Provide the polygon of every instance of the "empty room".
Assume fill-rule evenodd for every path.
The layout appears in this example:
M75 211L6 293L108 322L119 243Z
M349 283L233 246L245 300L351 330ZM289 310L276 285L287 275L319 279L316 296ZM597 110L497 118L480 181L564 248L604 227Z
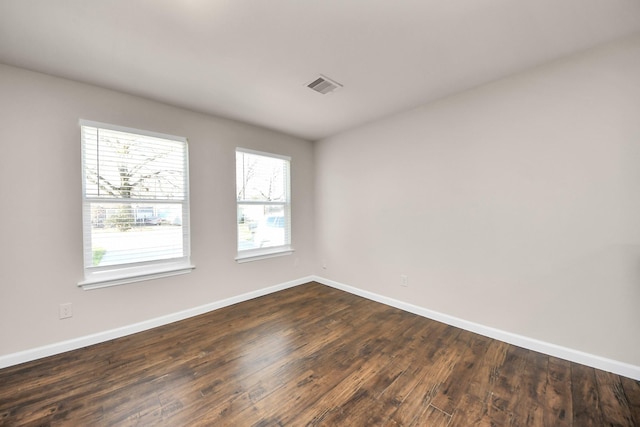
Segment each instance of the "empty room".
M2 426L640 426L640 0L462 0L458 1L308 0L0 0L0 412Z

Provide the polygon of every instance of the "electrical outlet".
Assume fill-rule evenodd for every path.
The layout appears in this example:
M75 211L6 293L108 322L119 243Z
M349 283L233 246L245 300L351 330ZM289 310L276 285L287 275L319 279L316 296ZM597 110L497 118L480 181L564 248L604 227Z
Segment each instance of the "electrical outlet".
M72 303L65 303L59 305L59 319L63 319L70 318L73 316Z
M322 260L322 267L323 269L327 269L327 265L326 260Z
M404 287L408 287L408 279L407 275L400 275L400 286Z

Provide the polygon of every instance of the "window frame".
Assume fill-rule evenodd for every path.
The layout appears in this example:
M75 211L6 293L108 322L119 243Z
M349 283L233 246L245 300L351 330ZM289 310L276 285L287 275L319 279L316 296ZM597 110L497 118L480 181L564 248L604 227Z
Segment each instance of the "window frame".
M288 255L292 254L295 250L292 245L291 181L291 157L273 153L254 150L240 147L236 147L235 153L236 165L237 168L237 157L239 153L261 156L281 160L286 162L284 187L285 193L285 201L261 201L241 200L238 198L237 175L238 171L236 169L236 184L235 188L236 192L236 249L237 255L235 259L238 263L248 262ZM259 205L283 206L285 222L285 239L287 239L284 245L265 247L267 248L256 248L240 250L239 245L240 233L237 220L240 210L241 205Z
M195 268L190 259L190 232L189 167L188 138L178 136L81 119L79 123L81 147L82 210L83 244L83 264L84 280L78 282L78 286L86 290L100 288L189 273ZM184 188L182 200L161 200L138 198L127 199L137 204L144 203L181 205L182 249L183 253L181 257L117 264L102 266L93 266L92 257L92 238L91 203L101 202L107 203L113 200L89 196L87 192L86 171L87 161L83 127L87 127L128 133L130 134L165 139L183 144L184 156L183 172Z

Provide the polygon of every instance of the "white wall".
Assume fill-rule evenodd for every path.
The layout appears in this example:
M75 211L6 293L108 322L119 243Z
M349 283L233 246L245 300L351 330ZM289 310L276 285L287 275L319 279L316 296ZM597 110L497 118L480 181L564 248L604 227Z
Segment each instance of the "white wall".
M640 36L634 37L524 73L322 141L315 145L318 264L315 270L328 279L490 327L634 365L640 365L640 119ZM400 287L400 274L408 275L408 288Z
M306 276L312 271L314 258L313 154L312 143L260 128L196 113L116 92L6 66L0 65L0 201L0 356L109 330L214 302ZM80 118L187 137L189 141L191 190L192 260L197 268L191 274L90 291L82 291L76 284L83 279L81 209L80 135L78 123ZM241 264L235 263L235 150L237 146L292 156L293 239L294 255ZM73 303L74 317L66 320L58 320L58 304Z

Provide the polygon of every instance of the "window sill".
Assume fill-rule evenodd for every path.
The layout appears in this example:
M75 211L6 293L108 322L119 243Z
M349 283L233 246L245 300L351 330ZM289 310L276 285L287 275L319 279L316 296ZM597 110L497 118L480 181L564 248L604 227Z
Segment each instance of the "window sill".
M289 246L280 246L280 247L261 249L250 250L244 251L235 258L236 262L243 263L278 257L282 256L291 255L295 250Z
M78 283L78 286L83 288L83 290L89 290L115 286L171 276L186 274L190 273L196 267L190 264L177 265L152 268L138 269L134 271L120 272L120 273L109 271L93 273L90 277L83 281Z

